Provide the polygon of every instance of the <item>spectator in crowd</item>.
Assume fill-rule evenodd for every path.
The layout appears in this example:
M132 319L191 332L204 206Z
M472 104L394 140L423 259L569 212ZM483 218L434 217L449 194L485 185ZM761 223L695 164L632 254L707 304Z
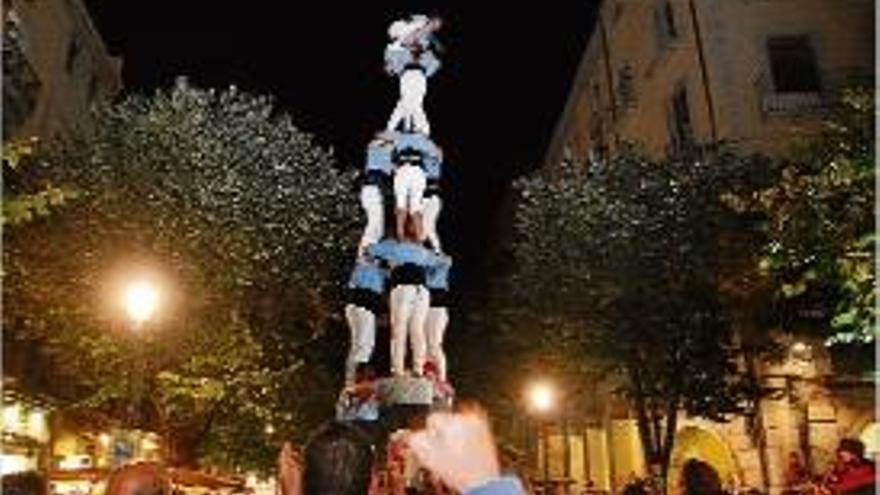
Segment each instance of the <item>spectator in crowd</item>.
M434 413L427 418L426 429L411 434L407 442L420 464L424 466L454 491L466 495L521 495L525 492L518 478L510 476L502 476L496 448L485 413L477 410L471 410L460 413Z
M434 413L427 418L425 429L406 435L403 442L419 463L431 473L431 486L441 486L463 495L525 495L518 477L502 476L496 449L485 414L479 410L469 410L461 413ZM365 434L356 427L345 423L331 422L320 428L307 443L302 461L288 443L282 449L279 460L279 477L280 495L367 495L383 485L394 495L401 495L405 491L400 480L390 479L401 473L390 473L386 483L371 483L371 477L377 473L374 464L374 449Z
M683 495L721 495L724 493L722 489L721 480L717 472L712 466L705 462L695 459L690 459L685 462L682 471L682 479Z
M345 387L337 404L337 419L341 421L352 421L360 424L363 428L367 429L366 423L371 423L379 420L379 404L377 390L375 369L368 363L358 363L355 374L354 383Z
M340 422L331 422L324 425L315 432L306 444L304 451L304 462L302 473L301 494L282 490L282 495L366 495L370 487L374 458L374 449L366 433L354 425ZM296 467L295 460L288 459L287 468ZM288 479L295 479L294 475L287 474ZM286 488L296 488L296 484L291 484Z
M111 474L107 484L106 495L171 495L171 480L163 466L154 462L142 462L124 466L118 469Z
M3 475L2 480L2 493L5 495L48 495L48 487L45 480L42 475L35 471L26 471Z
M836 452L836 460L834 468L826 480L827 485L835 495L871 495L875 494L876 476L874 463L865 458L865 445L860 440L852 438L844 438L840 442Z
M802 461L800 455L796 452L790 452L785 474L783 495L790 494L796 494L801 493L810 482L810 475L808 470Z

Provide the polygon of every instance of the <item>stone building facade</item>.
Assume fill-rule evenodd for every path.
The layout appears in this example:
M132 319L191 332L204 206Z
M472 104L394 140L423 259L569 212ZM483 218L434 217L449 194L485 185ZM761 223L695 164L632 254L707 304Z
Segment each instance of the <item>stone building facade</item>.
M865 0L604 0L546 155L543 169L550 175L564 157L592 161L614 153L625 142L636 142L650 157L659 158L687 144L727 141L743 150L779 155L817 128L836 91L852 83L872 83L875 66L875 3ZM772 494L781 493L789 460L794 454L815 473L826 471L840 437L861 437L874 457L880 448L875 402L876 376L842 376L831 369L821 342L789 342L790 353L782 362L761 364L758 371L765 387L773 392L761 401L755 415L722 424L681 416L668 481L674 494L683 462L694 457L712 464L729 490L738 491L750 487ZM630 479L647 475L636 425L632 412L606 396L604 412L571 429L553 426L533 449L541 473L546 456L551 479L568 480L576 485L589 481L599 490L617 492Z
M122 87L121 70L122 62L120 58L110 56L85 7L82 0L3 0L3 140L32 138L53 139L72 135L88 127L89 109L93 103L114 96Z
M814 127L835 91L850 83L874 77L874 2L870 0L630 0L605 0L601 6L596 25L576 73L574 82L545 159L547 167L558 163L566 149L576 158L597 157L614 151L624 141L638 141L651 156L660 156L688 142L732 141L750 151L762 151L773 154L785 151L793 139Z

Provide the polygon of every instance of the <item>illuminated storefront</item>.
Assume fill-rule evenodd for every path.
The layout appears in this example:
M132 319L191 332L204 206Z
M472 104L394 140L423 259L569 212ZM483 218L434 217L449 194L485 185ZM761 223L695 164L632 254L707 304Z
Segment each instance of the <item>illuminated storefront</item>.
M53 457L52 468L49 473L51 492L56 495L85 495L98 493L108 474L115 468L132 462L160 460L160 446L159 437L154 433L137 430L127 430L114 427L104 421L103 425L94 414L89 417L94 424L89 427L69 418L59 421L59 426L54 439L52 451Z
M51 409L47 402L32 398L11 390L4 390L3 397L3 433L2 470L3 475L18 472L33 470L39 470L44 467L50 441L49 424L48 417Z

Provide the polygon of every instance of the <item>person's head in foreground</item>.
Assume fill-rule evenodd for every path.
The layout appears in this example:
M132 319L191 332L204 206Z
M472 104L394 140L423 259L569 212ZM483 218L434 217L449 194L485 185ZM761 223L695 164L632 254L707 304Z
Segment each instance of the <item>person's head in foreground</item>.
M852 438L845 438L841 439L836 452L838 459L845 464L858 463L864 459L866 449L865 444L858 439Z
M121 467L112 473L107 484L106 495L171 495L171 484L170 479L162 466L152 462L142 462Z
M41 474L36 471L26 471L7 474L2 476L2 493L8 495L46 495L48 492L48 487L45 479Z
M720 477L714 469L707 463L697 459L688 459L685 463L682 469L682 482L685 495L713 495L722 493L722 489Z
M303 481L303 495L365 495L370 485L374 457L373 448L367 435L356 426L339 422L330 422L319 428L305 445ZM299 495L285 493L282 495Z

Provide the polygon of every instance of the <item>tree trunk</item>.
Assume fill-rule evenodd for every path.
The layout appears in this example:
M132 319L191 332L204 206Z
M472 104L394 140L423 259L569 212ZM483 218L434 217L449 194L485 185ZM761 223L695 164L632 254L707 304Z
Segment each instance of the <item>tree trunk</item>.
M672 449L674 445L675 435L677 429L679 401L678 397L671 398L664 404L658 404L646 397L644 386L641 376L636 370L629 370L634 390L633 401L637 419L637 425L641 442L643 446L645 460L649 475L660 489L660 493L666 493L666 479L668 473Z
M659 450L660 462L660 469L657 481L662 493L667 493L667 480L670 466L671 454L674 445L678 419L678 399L674 398L669 401L666 412L666 424L664 438Z

